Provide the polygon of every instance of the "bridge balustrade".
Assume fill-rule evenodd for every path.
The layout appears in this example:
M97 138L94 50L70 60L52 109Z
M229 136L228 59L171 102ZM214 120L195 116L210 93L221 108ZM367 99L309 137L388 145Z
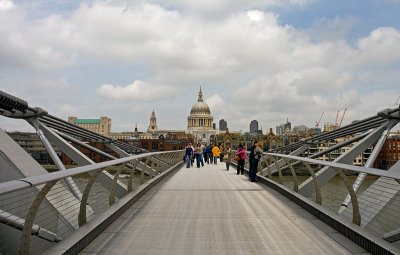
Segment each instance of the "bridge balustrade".
M316 208L320 205L334 214L335 218L341 221L346 221L362 229L364 237L371 235L384 242L400 247L400 164L399 162L391 169L387 171L373 168L363 167L308 158L283 154L264 152L259 164L257 177L259 181L267 180L292 194L295 194L296 198L301 200ZM322 185L318 181L318 171L327 166L331 167L337 172L337 177ZM298 193L302 183L310 177L314 185L314 193L307 198ZM357 193L352 186L355 178L359 174L365 174L367 179ZM347 206L342 204L343 200L348 193L351 199L351 204ZM271 170L273 164L278 172L273 174ZM248 152L246 152L246 166L248 166ZM275 164L282 159L285 164ZM265 168L267 173L264 178L264 172Z
M62 240L68 239L72 234L77 235L78 231L89 223L96 221L95 226L103 229L124 211L120 208L127 208L136 201L138 197L182 165L183 151L171 151L169 152L160 152L146 153L99 163L17 180L0 183L0 237L0 254L40 254ZM66 178L73 178L82 191L82 196L78 199L67 188ZM97 178L103 170L113 175L112 185L106 188L98 182ZM118 179L124 183L126 190L126 196L118 198L115 193L116 186Z

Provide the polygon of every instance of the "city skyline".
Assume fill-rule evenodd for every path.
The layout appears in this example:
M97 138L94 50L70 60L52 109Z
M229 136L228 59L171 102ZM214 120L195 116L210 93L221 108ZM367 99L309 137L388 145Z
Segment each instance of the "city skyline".
M229 124L229 129L247 131L250 120L257 120L266 132L289 119L296 125L313 126L321 114L325 112L321 124L335 121L337 111L347 110L342 126L349 124L353 121L370 117L385 108L394 108L400 94L400 0L343 1L305 0L227 2L222 0L210 1L139 1L134 3L122 0L100 1L0 0L0 22L8 25L0 28L0 90L28 101L32 107L41 107L51 114L66 120L70 116L89 118L109 117L113 120L112 131L133 131L137 122L139 130L146 130L152 110L156 112L159 125L165 129L185 129L190 107L196 100L199 87L203 88L205 102L209 105L214 120L225 119ZM0 118L0 129L27 131L34 130L23 121Z

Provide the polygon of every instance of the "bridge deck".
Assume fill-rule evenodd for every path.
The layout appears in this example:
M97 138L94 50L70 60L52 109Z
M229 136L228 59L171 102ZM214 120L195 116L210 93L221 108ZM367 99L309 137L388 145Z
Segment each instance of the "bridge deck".
M247 182L247 176L236 175L236 169L224 170L224 162L217 165L207 165L202 168L182 168L174 176L158 187L146 198L136 204L130 209L85 249L82 253L99 254L341 254L364 253L365 251L349 241L343 236L315 218L293 203L269 188L257 183Z

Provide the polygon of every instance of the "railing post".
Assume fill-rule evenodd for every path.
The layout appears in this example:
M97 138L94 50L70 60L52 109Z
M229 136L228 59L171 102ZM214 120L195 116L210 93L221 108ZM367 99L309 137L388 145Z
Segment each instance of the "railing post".
M142 168L140 178L140 184L143 184L144 182L144 174L145 168L146 168L149 161L149 160L147 157Z
M158 161L156 167L157 174L160 174L162 171L162 167L161 163L162 163L166 164L162 161L160 156L156 155L154 158Z
M135 172L137 167L140 160L138 159L137 159L134 164L130 172L130 174L128 182L128 192L131 192L133 189L133 180L134 174Z
M92 187L95 181L99 175L103 170L104 169L100 169L96 171L95 172L90 178L88 182L82 195L82 197L80 205L80 210L78 216L78 222L79 226L86 224L87 220L86 209L87 207L89 194Z
M36 215L43 200L54 185L56 184L58 180L54 180L56 181L51 181L49 182L40 190L35 199L32 203L25 220L25 223L23 227L21 240L19 254L29 254L30 250L30 245L32 229Z
M114 204L115 202L115 189L118 179L119 176L124 166L124 164L122 164L118 166L118 169L113 178L113 180L111 184L109 195L109 204L110 206Z
M245 159L246 157L245 162L245 166L248 170L250 167L249 168L250 164L250 163L248 155L249 157L249 155L246 151L245 155Z
M290 168L293 180L293 190L296 192L298 192L298 187L297 176L293 167L289 159L284 158L285 161L289 167Z
M262 162L264 159L264 157L261 157L258 164L258 169L257 167L259 174L260 172L261 176L263 176L261 166L262 166Z
M337 168L332 168L336 171L343 181L349 193L351 200L353 211L353 217L352 222L357 225L360 226L361 222L361 218L359 210L359 206L356 194L349 180L342 170Z
M156 177L159 173L158 168L158 166L154 160L153 162L152 160L151 167L154 171Z
M171 164L169 165L173 164L173 154L171 153L169 153L165 156L167 156L167 160L168 164Z
M316 203L320 204L321 206L322 202L322 198L321 191L320 189L318 180L313 170L307 161L303 161L303 165L304 164L311 175L313 180L316 194Z
M282 184L283 184L283 178L282 174L281 169L278 163L279 159L278 161L278 157L275 157L275 164L278 171L279 177L279 183Z
M150 161L146 164L149 169L150 174L150 178L153 178L155 175L153 167L154 161L149 158L151 157L146 158Z
M270 160L271 162L271 157L268 155L266 155L267 160L266 161L267 166L268 178L271 179L272 179L272 172L270 167L270 163L272 163L267 161Z

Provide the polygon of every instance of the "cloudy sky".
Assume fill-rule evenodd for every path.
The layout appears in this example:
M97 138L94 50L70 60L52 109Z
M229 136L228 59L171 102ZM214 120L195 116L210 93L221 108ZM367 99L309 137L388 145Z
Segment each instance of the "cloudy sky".
M337 111L347 109L343 124L368 117L385 108L394 108L400 94L400 0L253 0L239 1L217 0L84 1L72 0L0 0L0 89L28 101L32 107L38 106L59 117L98 118L106 115L112 119L112 131L133 131L136 122L140 131L148 128L151 111L155 110L160 129L185 129L191 106L196 102L200 85L216 124L222 118L226 120L230 129L248 131L250 120L257 119L265 132L288 119L295 125L313 126L324 111L322 122L335 122ZM0 128L8 130L33 130L21 120L11 120L0 116Z

